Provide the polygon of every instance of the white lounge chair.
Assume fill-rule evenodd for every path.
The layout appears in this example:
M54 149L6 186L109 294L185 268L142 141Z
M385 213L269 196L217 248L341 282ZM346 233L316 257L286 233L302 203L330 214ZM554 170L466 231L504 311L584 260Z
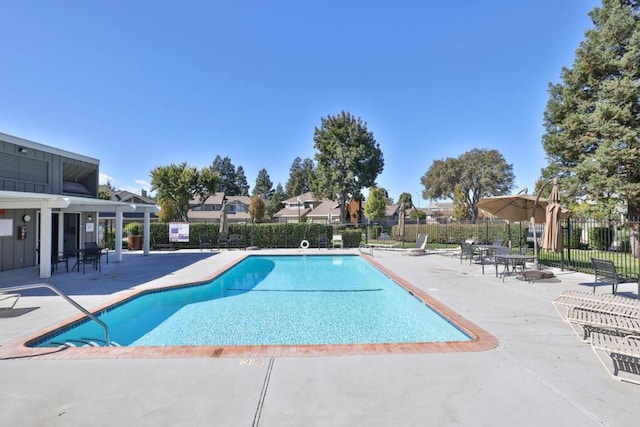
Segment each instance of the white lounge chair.
M619 335L640 335L640 319L627 317L609 313L595 312L575 307L568 310L567 319L569 324L578 337L584 342L589 342L591 333L598 332Z
M402 255L411 255L413 256L426 254L426 246L428 239L428 235L418 235L417 238L415 247L402 250Z
M338 246L341 248L345 247L344 246L343 242L342 235L338 234L334 234L332 237L332 245L334 249L337 245Z
M611 295L595 294L568 294L564 293L551 302L562 319L566 321L570 309L575 307L585 309L596 312L612 313L628 317L640 317L640 305L637 300L628 298ZM566 309L565 313L562 312L561 307Z
M627 336L618 336L604 333L594 332L591 335L591 345L592 349L602 364L612 377L619 380L640 384L639 378L640 372L640 336L631 335Z

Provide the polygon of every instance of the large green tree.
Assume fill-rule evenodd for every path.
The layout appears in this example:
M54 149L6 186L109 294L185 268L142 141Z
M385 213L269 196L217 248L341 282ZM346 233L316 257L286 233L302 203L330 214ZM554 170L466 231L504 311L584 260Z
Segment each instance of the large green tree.
M256 179L255 185L253 189L252 195L261 197L267 200L270 198L274 191L272 182L266 169L264 168L258 172Z
M282 185L278 183L273 194L268 201L266 208L266 215L270 218L284 207L283 201L287 198Z
M236 171L236 187L239 191L237 195L244 196L249 196L249 187L245 173L243 167L239 164Z
M429 169L421 178L421 182L424 187L422 195L424 199L456 199L456 186L459 186L461 200L468 213L467 218L473 221L477 219L478 210L476 206L479 200L483 197L507 194L513 188L514 182L513 166L507 163L504 158L497 150L479 149L473 149L455 158L449 158L441 160L435 160Z
M374 187L370 187L369 195L365 203L364 209L365 215L369 220L375 220L383 218L385 216L387 203L387 194L386 189Z
M186 221L189 208L189 204L192 199L198 200L202 203L210 196L214 194L218 189L219 177L210 167L206 167L200 170L194 167L189 166L184 162L178 165L174 164L154 168L151 172L151 190L156 192L156 197L161 206L170 205L175 209L175 219L181 221Z
M310 182L312 179L314 171L314 167L313 160L308 158L303 160L299 157L296 157L293 161L290 170L289 178L286 184L286 197L293 197L310 191Z
M241 195L241 190L237 184L237 180L236 169L229 157L220 158L222 156L217 155L212 164L211 169L220 176L219 191L223 192L227 195Z
M374 186L378 176L383 170L384 165L383 154L372 133L368 131L366 123L347 112L342 111L339 115L322 118L320 127L314 129L314 147L317 151L315 157L317 164L311 187L314 195L328 198L339 202L341 217L341 221L346 221L346 202L351 198L356 197L361 199L361 189Z
M559 177L562 191L571 201L585 196L595 202L608 215L619 203L628 203L631 215L639 215L640 195L640 2L636 0L603 0L602 7L595 8L590 14L594 27L585 33L585 38L578 47L572 68L563 68L561 75L562 83L550 84L549 91L550 95L544 115L545 133L542 141L550 163L543 172L543 178Z

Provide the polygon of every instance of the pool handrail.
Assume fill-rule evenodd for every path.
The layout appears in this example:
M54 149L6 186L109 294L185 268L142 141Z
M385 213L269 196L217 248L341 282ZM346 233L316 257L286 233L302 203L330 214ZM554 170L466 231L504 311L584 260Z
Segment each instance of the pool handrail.
M13 292L23 290L42 288L47 288L60 296L102 327L105 332L105 342L106 346L111 346L109 335L109 329L107 325L93 314L69 297L53 286L45 283L32 284L22 285L4 288L0 288L4 292Z

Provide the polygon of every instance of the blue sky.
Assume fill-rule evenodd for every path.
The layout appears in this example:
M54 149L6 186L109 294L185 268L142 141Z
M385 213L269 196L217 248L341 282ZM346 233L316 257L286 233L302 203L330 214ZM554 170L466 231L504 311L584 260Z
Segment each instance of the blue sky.
M302 1L296 0L248 1L61 1L3 0L0 4L0 58L0 131L99 159L101 174L118 188L138 192L149 187L151 169L183 161L199 168L210 165L216 156L228 156L236 167L242 165L252 188L259 170L265 167L273 183L285 186L294 157L314 158L313 133L321 118L347 111L364 120L383 150L386 165L377 182L396 200L401 192L422 193L420 179L435 160L456 157L474 148L497 149L514 168L516 188L532 188L546 162L541 140L549 82L559 82L561 67L573 65L575 51L591 24L588 12L602 3L598 0L464 0L453 2L403 1Z

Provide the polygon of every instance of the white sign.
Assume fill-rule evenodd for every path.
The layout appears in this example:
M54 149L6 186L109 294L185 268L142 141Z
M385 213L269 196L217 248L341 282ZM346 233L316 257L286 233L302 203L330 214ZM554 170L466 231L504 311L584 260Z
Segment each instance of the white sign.
M13 219L0 219L0 236L12 236L13 234Z
M169 225L169 242L189 242L189 222L170 222Z
M94 223L87 223L85 224L86 228L86 232L93 232L94 230Z

